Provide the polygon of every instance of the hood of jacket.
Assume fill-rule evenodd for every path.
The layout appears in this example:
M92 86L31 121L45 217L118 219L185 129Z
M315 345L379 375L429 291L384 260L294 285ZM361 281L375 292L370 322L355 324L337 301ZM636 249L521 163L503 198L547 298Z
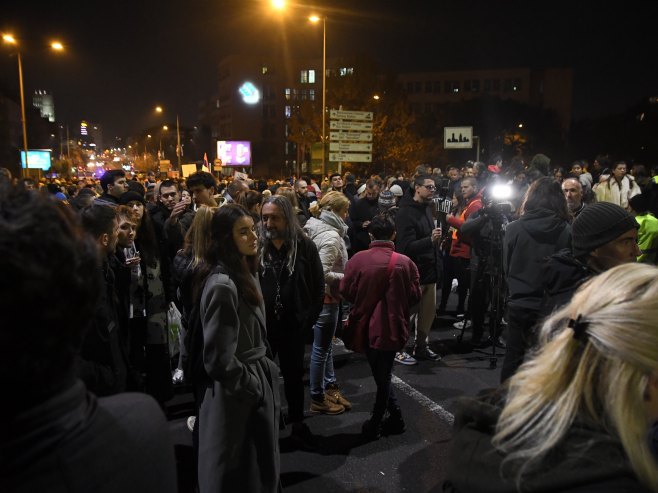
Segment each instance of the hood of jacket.
M520 224L525 231L533 238L542 243L556 240L560 235L567 224L565 220L559 217L552 211L548 209L537 209L527 212L519 218Z
M304 229L312 240L319 234L329 231L335 231L343 238L347 233L348 228L344 221L337 215L333 212L328 210L322 210L319 218L311 217L304 226Z

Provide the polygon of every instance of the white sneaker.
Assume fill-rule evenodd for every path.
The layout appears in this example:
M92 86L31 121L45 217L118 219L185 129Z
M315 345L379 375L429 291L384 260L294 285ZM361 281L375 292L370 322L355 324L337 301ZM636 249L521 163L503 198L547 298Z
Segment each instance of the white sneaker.
M471 321L469 319L467 322L464 320L463 320L453 323L453 327L456 329L462 330L465 328L470 328L472 325ZM464 324L466 324L465 326L464 328Z
M458 280L453 278L451 286L451 291L452 293L456 293L457 292L458 284Z
M196 416L189 416L187 419L186 423L188 428L190 432L193 432L196 419Z
M397 352L394 361L401 364L406 365L414 365L418 364L417 360L413 357L407 353L403 351L404 352Z
M178 368L174 371L172 378L172 381L174 385L183 383L184 379L184 373L182 369Z

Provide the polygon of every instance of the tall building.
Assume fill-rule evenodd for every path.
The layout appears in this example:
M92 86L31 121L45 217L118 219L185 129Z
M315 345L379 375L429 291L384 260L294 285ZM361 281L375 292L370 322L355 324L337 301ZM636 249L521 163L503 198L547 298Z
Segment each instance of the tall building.
M92 148L100 152L104 149L103 142L102 126L97 123L91 123L83 120L80 124L79 135L79 140L82 147Z
M53 95L44 90L35 90L33 97L33 106L39 110L42 118L47 118L50 123L55 122L55 111L54 100Z
M199 105L200 121L211 128L214 159L218 140L250 141L252 148L252 169L248 171L257 176L288 176L299 170L308 171L301 164L308 159L308 149L302 149L286 139L290 133L289 119L303 100L316 102L318 112L322 98L322 59L263 58L241 55L229 55L219 62L219 77L217 95ZM542 69L518 68L510 69L444 71L399 74L397 80L406 93L409 104L415 113L438 113L440 106L447 103L455 103L488 95L504 100L508 99L555 112L564 131L568 131L571 122L573 73L571 69ZM327 94L332 95L332 78L351 75L353 68L340 66L337 59L327 59Z
M541 108L555 111L563 129L568 131L571 121L572 107L573 69L539 69L520 68L516 69L444 71L400 74L398 78L415 113L436 113L441 104L459 102L487 95L527 104Z

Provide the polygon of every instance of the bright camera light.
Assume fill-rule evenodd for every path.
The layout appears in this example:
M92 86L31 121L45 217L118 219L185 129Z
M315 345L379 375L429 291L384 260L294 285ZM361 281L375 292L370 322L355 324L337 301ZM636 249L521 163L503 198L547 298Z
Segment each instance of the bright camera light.
M503 184L492 185L490 197L497 201L507 200L511 199L513 194L512 189L509 185Z

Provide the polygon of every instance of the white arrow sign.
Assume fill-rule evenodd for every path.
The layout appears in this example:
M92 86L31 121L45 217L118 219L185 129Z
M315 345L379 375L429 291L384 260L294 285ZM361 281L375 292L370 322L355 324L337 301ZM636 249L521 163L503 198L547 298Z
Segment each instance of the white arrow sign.
M361 132L338 131L334 132L330 132L330 141L360 141L371 142L373 135L372 133Z
M346 162L372 162L372 154L345 153L329 153L329 160L333 162Z
M330 110L330 118L333 119L355 120L368 121L373 121L373 112L359 111Z
M339 152L354 152L352 151L360 152L358 151L367 152L372 152L372 143L362 143L340 142L331 142L329 147L330 151Z
M330 129L335 130L340 130L363 131L373 131L373 122L360 122L352 121L334 120L330 120Z

